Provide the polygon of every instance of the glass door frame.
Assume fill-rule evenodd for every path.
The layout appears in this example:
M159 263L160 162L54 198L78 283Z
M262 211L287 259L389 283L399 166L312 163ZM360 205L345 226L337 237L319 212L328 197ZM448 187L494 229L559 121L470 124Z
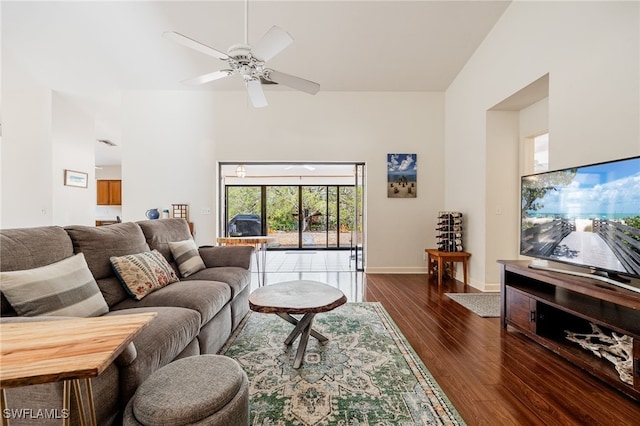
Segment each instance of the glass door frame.
M354 168L354 183L355 187L354 192L356 199L356 211L354 221L354 237L351 238L351 249L354 253L353 258L356 262L356 270L364 272L365 265L366 231L366 189L365 185L366 181L366 162L340 162L336 163L328 162L305 162L305 164L352 164ZM219 202L218 207L218 234L227 236L226 205L226 189L225 177L223 173L223 166L231 165L236 166L242 164L246 165L250 164L289 165L298 165L302 163L282 162L235 162L217 162L218 168L218 198ZM262 221L263 232L266 236L267 228L266 221ZM266 196L261 202L263 210L266 205ZM345 248L338 245L335 249L340 251Z

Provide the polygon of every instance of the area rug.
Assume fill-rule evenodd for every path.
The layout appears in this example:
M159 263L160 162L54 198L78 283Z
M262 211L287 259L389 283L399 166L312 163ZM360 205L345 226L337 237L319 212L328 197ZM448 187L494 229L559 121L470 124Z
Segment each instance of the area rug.
M237 360L246 372L250 382L250 413L251 425L464 425L462 419L380 303L348 303L330 312L317 314L314 320L314 329L330 339L323 346L314 337L310 338L302 366L297 370L292 367L298 340L287 348L283 342L292 329L292 325L273 314L249 313L220 352Z
M500 317L500 293L445 293L445 295L481 317Z

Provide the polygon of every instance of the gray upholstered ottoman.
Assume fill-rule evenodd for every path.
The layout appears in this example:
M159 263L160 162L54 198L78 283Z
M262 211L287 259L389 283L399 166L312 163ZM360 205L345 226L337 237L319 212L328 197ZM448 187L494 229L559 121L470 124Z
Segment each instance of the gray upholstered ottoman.
M153 373L137 390L125 409L123 420L123 425L204 425L245 426L249 424L249 413L248 380L246 374L235 360L225 356L215 355L199 355L176 360Z

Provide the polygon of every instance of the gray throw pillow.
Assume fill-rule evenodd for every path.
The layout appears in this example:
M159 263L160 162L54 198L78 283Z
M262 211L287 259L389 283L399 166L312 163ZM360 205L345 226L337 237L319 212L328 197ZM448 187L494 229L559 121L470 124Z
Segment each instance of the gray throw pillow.
M205 265L200 255L194 239L189 239L177 242L169 242L168 244L172 254L178 265L178 268L182 277L186 277L205 268Z
M88 267L83 254L81 253L52 264L28 270L0 272L0 288L18 315L25 316L39 316L43 315L60 316L87 317L100 316L108 311L108 306L98 287L96 282Z

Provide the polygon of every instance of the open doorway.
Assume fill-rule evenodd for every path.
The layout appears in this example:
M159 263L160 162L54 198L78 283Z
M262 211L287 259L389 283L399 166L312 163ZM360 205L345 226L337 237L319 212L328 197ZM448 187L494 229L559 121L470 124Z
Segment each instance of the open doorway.
M219 163L220 192L220 234L227 236L250 236L267 235L275 241L269 245L268 250L308 251L313 250L348 250L357 270L364 270L364 213L365 209L364 194L364 163Z

